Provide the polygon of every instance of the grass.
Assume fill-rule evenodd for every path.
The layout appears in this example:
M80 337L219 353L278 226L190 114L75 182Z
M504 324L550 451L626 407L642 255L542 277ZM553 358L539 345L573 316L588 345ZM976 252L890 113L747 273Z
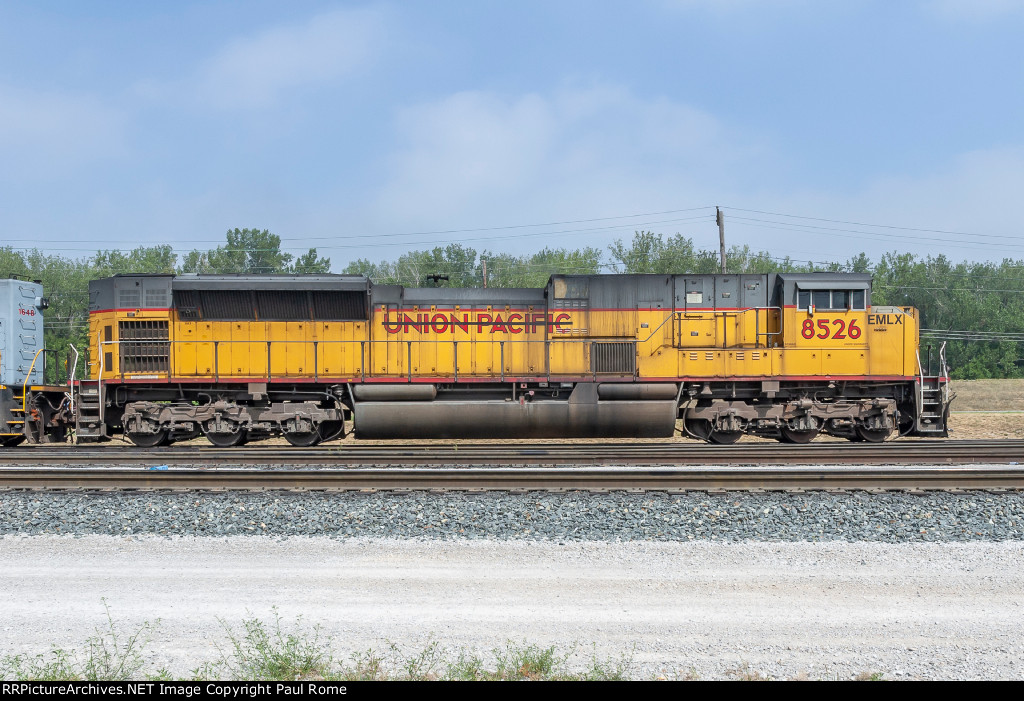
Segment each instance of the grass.
M93 636L86 639L81 650L70 651L59 648L52 649L49 653L35 656L13 655L0 659L0 677L8 679L39 681L126 681L136 677L144 665L142 653L159 621L154 624L146 622L132 633L126 634L118 630L114 623L107 602L103 600L107 624L105 630L96 629Z
M957 395L951 406L952 411L1024 411L1024 379L974 380L958 380L954 379L950 385Z
M556 647L508 641L486 653L442 647L437 641L429 641L424 647L406 651L394 643L387 643L381 652L371 649L355 653L343 660L334 657L332 640L316 625L307 627L299 617L293 625L285 626L276 608L269 623L253 617L244 619L237 630L222 620L228 643L219 649L219 657L192 670L185 678L191 681L228 679L242 681L515 681L522 680L617 681L630 679L634 650L616 659L599 659L595 647L582 669L569 663L577 654L576 648L559 652ZM35 656L16 655L0 658L0 677L6 680L29 681L122 681L136 679L167 682L177 678L165 669L146 671L142 654L158 624L143 623L134 633L126 634L118 630L104 601L107 625L86 640L78 650L53 649L47 654ZM747 682L773 679L743 663L726 672L726 677ZM856 680L869 681L883 680L881 672L865 672L856 676ZM700 678L692 667L688 672L674 675L675 680L691 680ZM663 672L657 679L669 679Z

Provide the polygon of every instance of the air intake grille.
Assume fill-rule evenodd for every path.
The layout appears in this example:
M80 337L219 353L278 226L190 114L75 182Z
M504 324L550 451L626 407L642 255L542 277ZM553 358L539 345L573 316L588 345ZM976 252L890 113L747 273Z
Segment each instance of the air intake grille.
M336 291L313 291L311 294L313 303L314 315L317 320L366 320L366 294L362 292Z
M310 316L307 293L303 291L256 291L260 319L270 321L293 321L308 320Z
M122 373L145 372L168 372L169 365L168 320L139 320L137 321L119 321L118 329L119 339L118 349L119 357L119 368Z
M591 371L597 373L612 373L633 375L635 371L636 352L634 342L596 342L591 345Z

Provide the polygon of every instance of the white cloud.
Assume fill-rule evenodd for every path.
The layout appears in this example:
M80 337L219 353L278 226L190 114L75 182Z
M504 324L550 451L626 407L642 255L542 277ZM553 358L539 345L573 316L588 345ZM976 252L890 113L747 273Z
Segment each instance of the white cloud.
M799 220L793 222L826 227L816 230L742 221L740 217L778 219L735 209L744 208L895 226L1024 237L1024 148L1009 146L960 154L928 174L878 173L853 186L838 186L826 179L814 183L792 171L791 160L762 139L729 126L708 113L665 98L641 98L627 90L608 85L511 96L485 92L465 92L406 109L397 122L404 145L391 156L387 180L367 206L349 211L350 221L364 222L366 230L384 232L443 230L613 216L720 204L727 208L727 241L806 260L842 260L863 251L875 258L892 249L925 254L944 252L954 259L1024 258L1024 238L1017 240L881 229L858 235L857 226ZM438 242L461 240L478 249L525 251L551 245L604 247L616 238L629 239L638 220L628 220L615 229L555 237L510 237L518 231L468 232L440 236ZM717 249L717 231L710 216L704 221L666 221L647 227L664 234L683 233L705 248ZM425 237L396 238L393 247L363 250L357 255L381 258L434 244Z
M198 90L202 98L220 107L237 108L260 107L271 104L288 90L335 81L359 69L373 56L385 39L383 11L375 9L342 9L315 16L305 23L271 29L253 36L237 39L231 42L202 66L198 80Z
M374 218L400 230L421 228L431 222L465 223L503 221L517 222L563 216L568 211L586 212L587 216L636 212L680 202L710 203L708 182L739 162L760 158L760 149L749 145L706 112L663 98L643 99L618 86L600 85L588 88L559 90L549 94L501 95L489 92L464 92L405 110L397 120L402 146L391 158L388 180L376 199Z
M89 162L122 156L124 152L123 132L125 120L121 113L92 96L67 93L27 91L0 86L0 162L4 162L3 177L7 179L62 177Z

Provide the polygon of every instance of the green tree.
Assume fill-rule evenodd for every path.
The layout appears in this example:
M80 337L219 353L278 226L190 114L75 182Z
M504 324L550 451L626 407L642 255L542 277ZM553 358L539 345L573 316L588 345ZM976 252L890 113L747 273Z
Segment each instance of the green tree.
M304 272L324 273L330 271L330 259L318 257L316 249L311 248L299 258L295 265L291 264L294 256L281 250L281 238L267 230L235 228L226 232L226 245L205 251L193 250L186 255L178 271L188 273L247 274L262 274Z
M668 274L691 273L713 273L719 270L718 252L695 249L692 239L677 234L666 239L659 234L647 231L637 231L629 248L620 240L616 240L609 248L617 271L627 273L645 273Z

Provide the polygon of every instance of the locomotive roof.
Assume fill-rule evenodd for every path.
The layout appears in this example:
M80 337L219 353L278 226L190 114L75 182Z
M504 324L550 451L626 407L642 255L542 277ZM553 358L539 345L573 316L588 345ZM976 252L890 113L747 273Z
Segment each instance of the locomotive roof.
M182 274L174 277L172 284L173 289L220 290L270 289L289 290L329 289L336 290L367 290L370 284L369 279L361 275L337 275L333 274L315 275L287 274L258 275L240 274L220 274L214 275L192 274Z

